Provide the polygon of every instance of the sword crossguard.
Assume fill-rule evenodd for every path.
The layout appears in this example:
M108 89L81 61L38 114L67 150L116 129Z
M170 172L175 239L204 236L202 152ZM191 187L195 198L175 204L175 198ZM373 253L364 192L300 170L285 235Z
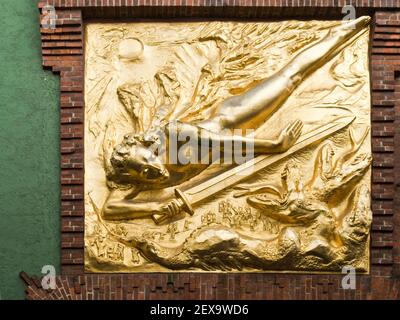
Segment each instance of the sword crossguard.
M179 190L180 189L175 189L175 195L179 204L179 208L185 212L193 216L194 212L194 211L189 201L183 191ZM159 224L163 223L171 218L171 216L167 214L164 215L160 214L155 214L152 216L154 223Z
M180 206L181 209L191 215L195 214L194 213L194 211L189 201L184 193L179 189L175 189L175 195L181 203Z

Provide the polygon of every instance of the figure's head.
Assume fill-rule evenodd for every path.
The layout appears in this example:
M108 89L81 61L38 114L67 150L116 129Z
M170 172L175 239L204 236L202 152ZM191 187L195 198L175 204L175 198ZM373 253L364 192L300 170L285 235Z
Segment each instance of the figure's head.
M158 184L169 178L168 170L166 169L161 160L152 150L152 149L145 146L140 142L140 136L132 134L127 134L124 138L123 142L115 147L110 160L113 170L111 179L115 182L120 183L135 183L154 184Z

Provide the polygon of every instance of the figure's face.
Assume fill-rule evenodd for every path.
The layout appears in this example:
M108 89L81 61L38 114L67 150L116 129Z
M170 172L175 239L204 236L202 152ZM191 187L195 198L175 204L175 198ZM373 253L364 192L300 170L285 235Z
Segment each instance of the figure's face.
M127 158L127 169L130 175L134 176L138 176L140 181L143 181L153 183L157 183L161 182L165 180L169 177L169 173L158 157L151 151L145 147L138 143L134 148L131 148L131 151Z
M163 182L169 178L169 172L158 157L150 150L137 141L133 141L129 139L125 139L126 142L116 147L114 151L112 163L117 172L121 173L123 175L129 175L132 180L149 184L155 184Z

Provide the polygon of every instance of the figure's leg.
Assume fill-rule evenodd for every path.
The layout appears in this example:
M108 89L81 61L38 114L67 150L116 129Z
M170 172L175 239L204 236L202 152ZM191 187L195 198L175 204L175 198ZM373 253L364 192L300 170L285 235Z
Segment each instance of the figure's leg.
M240 96L235 96L228 99L221 104L216 111L213 118L207 121L198 123L199 126L216 132L222 129L231 128L247 128L256 129L262 123L275 111L282 105L304 78L313 72L337 54L346 42L346 41L359 32L361 28L367 25L370 20L369 16L360 18L343 24L330 30L323 38L313 45L305 49L298 54L283 68L278 72L255 87Z

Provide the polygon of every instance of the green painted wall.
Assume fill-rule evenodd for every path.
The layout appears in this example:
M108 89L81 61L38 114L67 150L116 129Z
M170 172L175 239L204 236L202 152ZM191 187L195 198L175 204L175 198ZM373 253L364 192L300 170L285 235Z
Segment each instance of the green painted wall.
M0 0L0 185L0 294L2 299L24 299L24 286L17 273L23 270L30 274L41 275L42 265L51 264L59 269L59 213L60 209L59 164L59 126L58 79L51 72L42 70L38 13L35 0Z

